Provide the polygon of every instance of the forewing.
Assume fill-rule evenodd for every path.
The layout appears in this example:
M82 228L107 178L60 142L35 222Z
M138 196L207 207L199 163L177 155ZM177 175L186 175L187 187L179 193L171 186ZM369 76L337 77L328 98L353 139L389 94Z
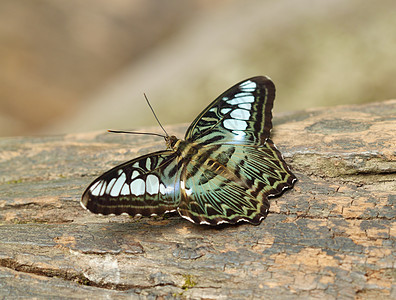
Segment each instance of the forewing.
M223 143L243 144L262 145L269 136L272 125L272 109L275 96L275 86L268 77L258 76L243 81L235 85L215 99L194 121L187 130L185 137L187 141L199 141L204 144Z
M99 213L105 215L126 213L133 216L139 214L143 216L160 215L170 211L175 211L179 203L180 196L179 193L178 167L176 161L176 153L172 151L159 151L131 160L116 167L103 174L91 183L83 194L81 202L82 206L94 213Z
M181 200L178 210L182 216L196 223L215 225L223 223L229 223L233 224L239 221L246 221L257 225L267 214L269 207L268 197L279 195L287 188L292 188L296 178L289 169L278 151L269 139L264 146L216 145L207 146L201 149L201 153L186 166L182 173L181 182ZM205 158L204 152L208 154ZM204 157L201 161L199 157Z

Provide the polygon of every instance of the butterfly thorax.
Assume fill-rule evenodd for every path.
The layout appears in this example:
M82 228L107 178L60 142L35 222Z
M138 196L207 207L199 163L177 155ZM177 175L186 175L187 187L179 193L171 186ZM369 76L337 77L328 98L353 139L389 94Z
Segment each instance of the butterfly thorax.
M198 143L191 141L180 139L179 139L175 136L170 136L166 138L166 142L168 149L170 149L176 152L179 159L180 160L184 158L192 159L195 155L199 154L199 149L203 146Z
M168 136L168 134L165 138L165 142L167 147L167 149L171 149L176 150L175 148L177 147L175 147L176 143L180 140L175 136L173 134L172 136Z
M183 140L179 139L173 147L173 149L177 154L179 165L181 168L181 179L187 181L193 177L197 179L197 184L207 182L208 179L216 177L217 175L221 175L230 179L240 181L230 170L227 170L227 166L235 151L235 147L231 145L223 145L219 144L209 145L205 145L201 143L189 140ZM189 168L193 169L188 170Z

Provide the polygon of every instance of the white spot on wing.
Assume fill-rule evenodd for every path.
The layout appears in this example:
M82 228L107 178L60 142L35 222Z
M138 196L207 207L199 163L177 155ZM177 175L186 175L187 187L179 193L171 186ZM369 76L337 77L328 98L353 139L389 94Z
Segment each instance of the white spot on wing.
M151 170L151 159L149 156L146 160L146 168L147 170Z
M122 188L121 193L121 195L130 195L130 190L129 185L125 183Z
M238 93L233 96L236 98L238 98L248 96L253 96L252 93L248 92L240 92L242 93Z
M120 175L114 184L110 192L110 195L114 197L120 196L119 195L124 184L126 179L126 176L124 172L121 172L121 177Z
M241 103L243 104L239 104L238 107L243 109L250 110L251 110L251 104L249 103Z
M241 84L240 85L240 89L243 91L249 92L253 92L256 88L257 84L256 83L249 80Z
M211 224L207 221L204 220L200 221L199 225L200 224L209 225Z
M166 193L166 188L163 183L161 183L159 189L160 193L163 195L167 194Z
M244 218L240 218L242 219L237 220L237 223L242 222L242 221L249 222L249 220Z
M158 177L152 174L149 174L146 179L146 190L150 195L157 194L159 189L159 181Z
M92 195L94 196L98 196L100 193L100 191L104 182L105 181L101 180L97 182L96 182L90 189Z
M178 207L177 209L178 214L179 213L182 218L184 218L193 223L195 223L190 217L183 215L180 213L180 209Z
M112 187L117 179L118 178L112 178L107 187L105 193L108 194L109 194L112 188Z
M231 112L231 108L223 108L222 110L221 108L221 112L223 115L227 114L230 110Z
M245 120L249 120L250 116L250 112L244 109L236 109L231 112L231 117L235 119Z
M254 98L251 94L250 96L246 96L238 97L228 100L227 103L233 105L239 105L245 103L252 103L254 102Z
M139 172L135 170L132 172L131 179L131 180L135 179L138 175L139 177Z
M222 224L226 224L230 222L226 220L221 220L216 223L218 225Z
M133 180L131 184L130 185L132 194L136 196L139 196L144 194L145 192L145 183L143 179L138 178L134 180Z
M100 183L104 182L101 180L100 180L98 181L90 187L90 189L91 191L95 189L99 184Z
M247 127L247 122L240 120L231 119L227 119L223 121L223 124L226 129L233 130L245 130Z
M99 197L100 196L104 195L106 188L107 185L105 181L103 181L102 187L99 193Z

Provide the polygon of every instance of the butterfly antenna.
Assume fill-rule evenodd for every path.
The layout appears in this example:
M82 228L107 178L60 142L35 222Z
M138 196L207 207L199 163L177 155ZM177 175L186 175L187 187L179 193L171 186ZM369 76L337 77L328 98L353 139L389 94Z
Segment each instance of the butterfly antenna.
M154 133L139 132L131 131L127 131L111 130L107 130L108 132L115 133L120 133L133 134L148 135L157 136L161 137L166 138L166 136L160 134Z
M144 96L148 105L150 108L155 118L159 125L165 133L167 138L169 136L168 134L160 122L155 113L145 93L144 92Z

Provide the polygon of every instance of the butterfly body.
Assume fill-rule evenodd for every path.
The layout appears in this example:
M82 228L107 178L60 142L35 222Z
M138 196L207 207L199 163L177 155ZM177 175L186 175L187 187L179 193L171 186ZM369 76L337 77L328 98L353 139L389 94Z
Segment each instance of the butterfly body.
M259 76L244 81L234 86L214 100L196 119L187 130L184 140L169 135L165 138L168 149L145 155L120 165L103 174L92 183L83 194L81 204L90 211L103 214L127 214L144 216L159 215L176 210L183 217L194 223L213 225L243 221L258 224L267 215L269 207L268 197L279 195L284 189L292 187L296 179L269 137L272 126L272 107L276 89L268 77Z

